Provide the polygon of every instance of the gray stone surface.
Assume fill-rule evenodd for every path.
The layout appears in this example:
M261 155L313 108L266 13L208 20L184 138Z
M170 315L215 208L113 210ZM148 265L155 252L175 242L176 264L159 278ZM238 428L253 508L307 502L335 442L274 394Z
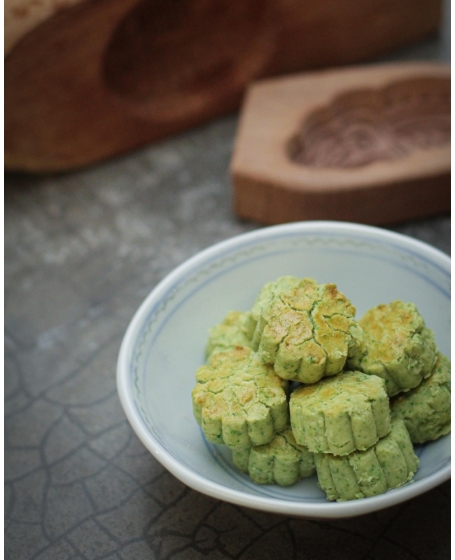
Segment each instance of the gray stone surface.
M110 162L73 173L48 176L7 175L5 189L5 557L9 560L38 560L255 559L306 559L372 560L445 559L450 557L450 487L449 482L403 505L360 518L326 521L303 520L254 511L224 503L189 489L171 475L145 450L128 425L116 395L115 366L122 336L137 307L156 284L178 264L215 242L261 226L237 219L233 213L228 169L238 118L232 115ZM450 253L450 216L440 216L392 227ZM440 56L434 42L418 47L430 57Z

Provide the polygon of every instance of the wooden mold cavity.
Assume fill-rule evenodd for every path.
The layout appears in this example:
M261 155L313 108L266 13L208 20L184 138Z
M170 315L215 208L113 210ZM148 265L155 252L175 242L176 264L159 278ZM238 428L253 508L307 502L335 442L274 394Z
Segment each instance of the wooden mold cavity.
M286 152L292 162L314 168L353 168L368 165L379 160L392 160L404 157L417 149L424 149L441 146L450 142L451 127L450 106L450 78L426 77L416 77L392 83L381 89L361 89L341 94L328 105L314 111L305 118L297 133L292 136L286 145Z
M267 63L270 56L272 27L267 4L260 0L253 0L247 3L235 3L183 0L142 0L120 21L107 46L103 62L103 70L105 82L110 91L134 106L143 104L146 110L151 111L151 120L183 119L199 112L216 99L240 94L249 78L260 72Z

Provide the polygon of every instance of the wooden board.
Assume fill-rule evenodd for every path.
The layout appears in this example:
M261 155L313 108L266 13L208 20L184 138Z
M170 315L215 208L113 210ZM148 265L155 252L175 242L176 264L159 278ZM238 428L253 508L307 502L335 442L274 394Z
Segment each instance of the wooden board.
M267 224L304 220L326 219L378 224L385 224L450 211L450 66L438 63L397 63L329 70L259 81L249 87L243 106L231 163L235 211L241 217Z
M118 155L233 110L239 106L246 86L254 79L286 72L339 65L368 60L418 40L437 30L441 19L441 0L342 0L247 0L243 2L196 0L169 2L162 0L41 0L5 0L5 38L7 55L4 68L5 166L10 169L46 172L72 169Z

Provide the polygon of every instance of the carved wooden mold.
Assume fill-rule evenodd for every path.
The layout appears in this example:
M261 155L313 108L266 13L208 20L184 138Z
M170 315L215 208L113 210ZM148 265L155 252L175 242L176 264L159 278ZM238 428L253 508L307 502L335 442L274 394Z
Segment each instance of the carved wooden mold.
M406 63L362 66L296 75L256 82L249 89L243 106L231 164L235 211L239 216L269 224L312 219L327 219L379 224L386 224L450 211L450 66L439 63Z
M260 77L358 63L386 54L435 32L440 27L442 0L401 0L392 4L389 0L350 0L343 2L336 0L249 0L242 2L201 0L5 0L5 69L4 106L5 168L41 172L73 169L124 153L209 120L238 108L248 83Z

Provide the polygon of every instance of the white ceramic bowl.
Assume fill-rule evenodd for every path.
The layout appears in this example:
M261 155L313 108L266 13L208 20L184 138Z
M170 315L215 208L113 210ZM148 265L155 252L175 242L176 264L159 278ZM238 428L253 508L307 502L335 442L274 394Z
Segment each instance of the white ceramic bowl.
M450 258L443 253L419 241L374 227L339 222L303 222L271 227L238 236L208 248L181 265L155 287L134 316L125 335L119 355L117 378L119 395L127 417L136 433L146 447L170 472L187 485L205 494L243 506L295 516L319 518L349 517L385 508L416 496L450 478L450 435L416 448L421 463L413 482L380 496L341 503L329 502L317 486L316 475L287 488L256 485L234 468L227 448L207 443L192 413L191 392L195 384L195 371L204 361L204 349L209 328L222 321L228 310L250 310L257 293L264 283L283 275L312 277L320 283L334 282L356 307L358 317L372 306L398 299L414 302L434 333L440 350L450 357Z

